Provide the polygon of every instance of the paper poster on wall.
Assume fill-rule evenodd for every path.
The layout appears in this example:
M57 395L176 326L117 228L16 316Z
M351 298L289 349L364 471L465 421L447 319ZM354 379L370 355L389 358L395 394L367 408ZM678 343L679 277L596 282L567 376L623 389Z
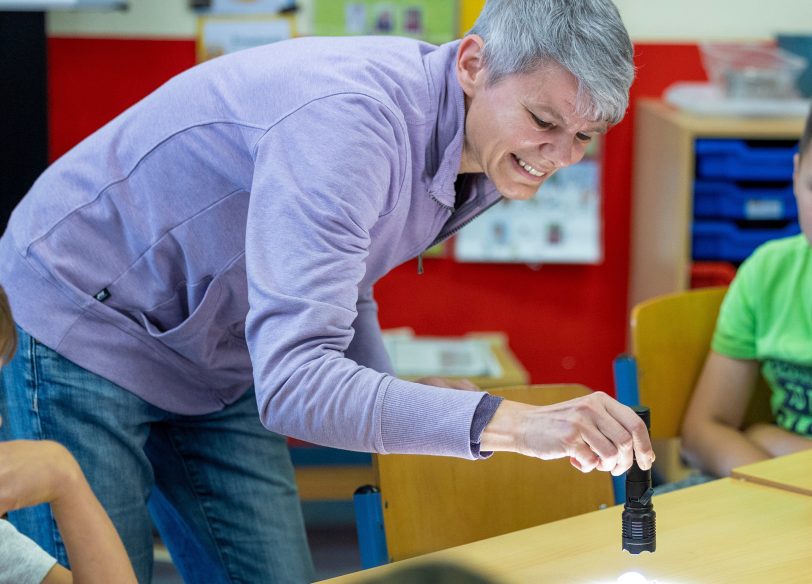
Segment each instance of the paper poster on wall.
M294 21L293 17L272 15L264 16L253 15L249 16L205 16L198 19L197 57L200 62L229 53L287 39L294 36Z
M596 264L602 260L601 228L600 165L597 157L591 157L573 166L562 169L549 178L532 199L525 201L504 200L475 220L458 233L455 243L455 258L459 261L474 262L558 263Z
M313 0L312 12L313 16L313 34L326 36L347 35L386 35L409 36L437 44L456 39L458 15L455 0Z

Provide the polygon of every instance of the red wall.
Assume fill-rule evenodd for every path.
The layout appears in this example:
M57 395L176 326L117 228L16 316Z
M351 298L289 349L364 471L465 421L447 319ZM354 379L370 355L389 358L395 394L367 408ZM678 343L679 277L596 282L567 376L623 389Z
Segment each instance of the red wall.
M86 136L158 87L171 77L195 64L195 42L191 40L94 39L82 38L58 38L50 37L48 42L49 128L50 135L49 152L52 161L57 158Z
M603 180L604 262L597 266L543 265L538 271L522 265L461 264L449 259L426 259L424 275L417 275L415 261L394 270L375 289L381 312L382 327L410 326L419 334L461 334L474 331L506 331L512 349L531 374L532 383L577 382L612 393L611 360L625 348L630 245L631 173L634 99L644 96L658 97L675 80L705 80L697 45L637 44L638 76L632 90L632 108L625 120L608 134L604 148ZM50 38L49 45L50 154L53 160L74 144L177 73L195 64L195 41Z

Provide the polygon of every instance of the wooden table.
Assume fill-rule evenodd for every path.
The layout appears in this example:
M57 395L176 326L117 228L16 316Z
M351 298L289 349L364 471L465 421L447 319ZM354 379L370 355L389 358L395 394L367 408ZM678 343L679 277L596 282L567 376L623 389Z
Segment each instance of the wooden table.
M812 449L797 453L758 462L733 469L732 476L765 485L812 496Z
M439 560L458 563L483 573L501 583L526 583L531 582L587 584L616 584L622 574L635 571L656 584L754 583L779 582L786 584L810 582L812 561L812 497L745 481L727 478L655 497L654 503L657 514L657 552L633 556L621 550L621 505L373 569L328 580L333 584L363 583L369 576L384 574L405 566Z

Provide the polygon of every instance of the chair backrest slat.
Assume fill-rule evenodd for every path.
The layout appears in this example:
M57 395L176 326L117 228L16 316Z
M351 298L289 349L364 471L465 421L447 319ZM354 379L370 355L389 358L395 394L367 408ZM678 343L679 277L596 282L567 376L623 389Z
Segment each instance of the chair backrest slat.
M685 291L658 297L641 303L634 307L631 316L631 338L632 352L637 362L640 403L650 407L652 412L651 435L654 439L678 437L682 419L708 353L720 305L726 292L726 286Z

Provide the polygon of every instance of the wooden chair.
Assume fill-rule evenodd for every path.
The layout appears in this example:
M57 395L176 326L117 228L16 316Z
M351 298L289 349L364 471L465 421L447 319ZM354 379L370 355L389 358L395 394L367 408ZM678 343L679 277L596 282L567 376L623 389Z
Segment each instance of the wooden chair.
M636 381L640 404L651 407L651 434L658 457L657 467L668 481L682 478L686 471L679 463L679 437L681 424L691 396L708 354L720 306L726 292L726 286L691 290L660 296L640 303L633 308L630 319L631 330L632 366L636 366L636 380L633 373L620 380L618 374L618 362L615 369L618 400L634 406L634 397L623 397L636 393L627 386ZM751 401L746 422L771 419L767 386L762 380Z
M611 476L607 473L582 473L573 468L567 460L544 461L516 454L499 452L484 461L471 461L446 457L407 455L375 456L375 463L380 493L388 561L394 561L487 538L598 509L613 502ZM531 385L494 390L490 392L516 401L540 405L552 404L589 394L591 390L579 385Z

